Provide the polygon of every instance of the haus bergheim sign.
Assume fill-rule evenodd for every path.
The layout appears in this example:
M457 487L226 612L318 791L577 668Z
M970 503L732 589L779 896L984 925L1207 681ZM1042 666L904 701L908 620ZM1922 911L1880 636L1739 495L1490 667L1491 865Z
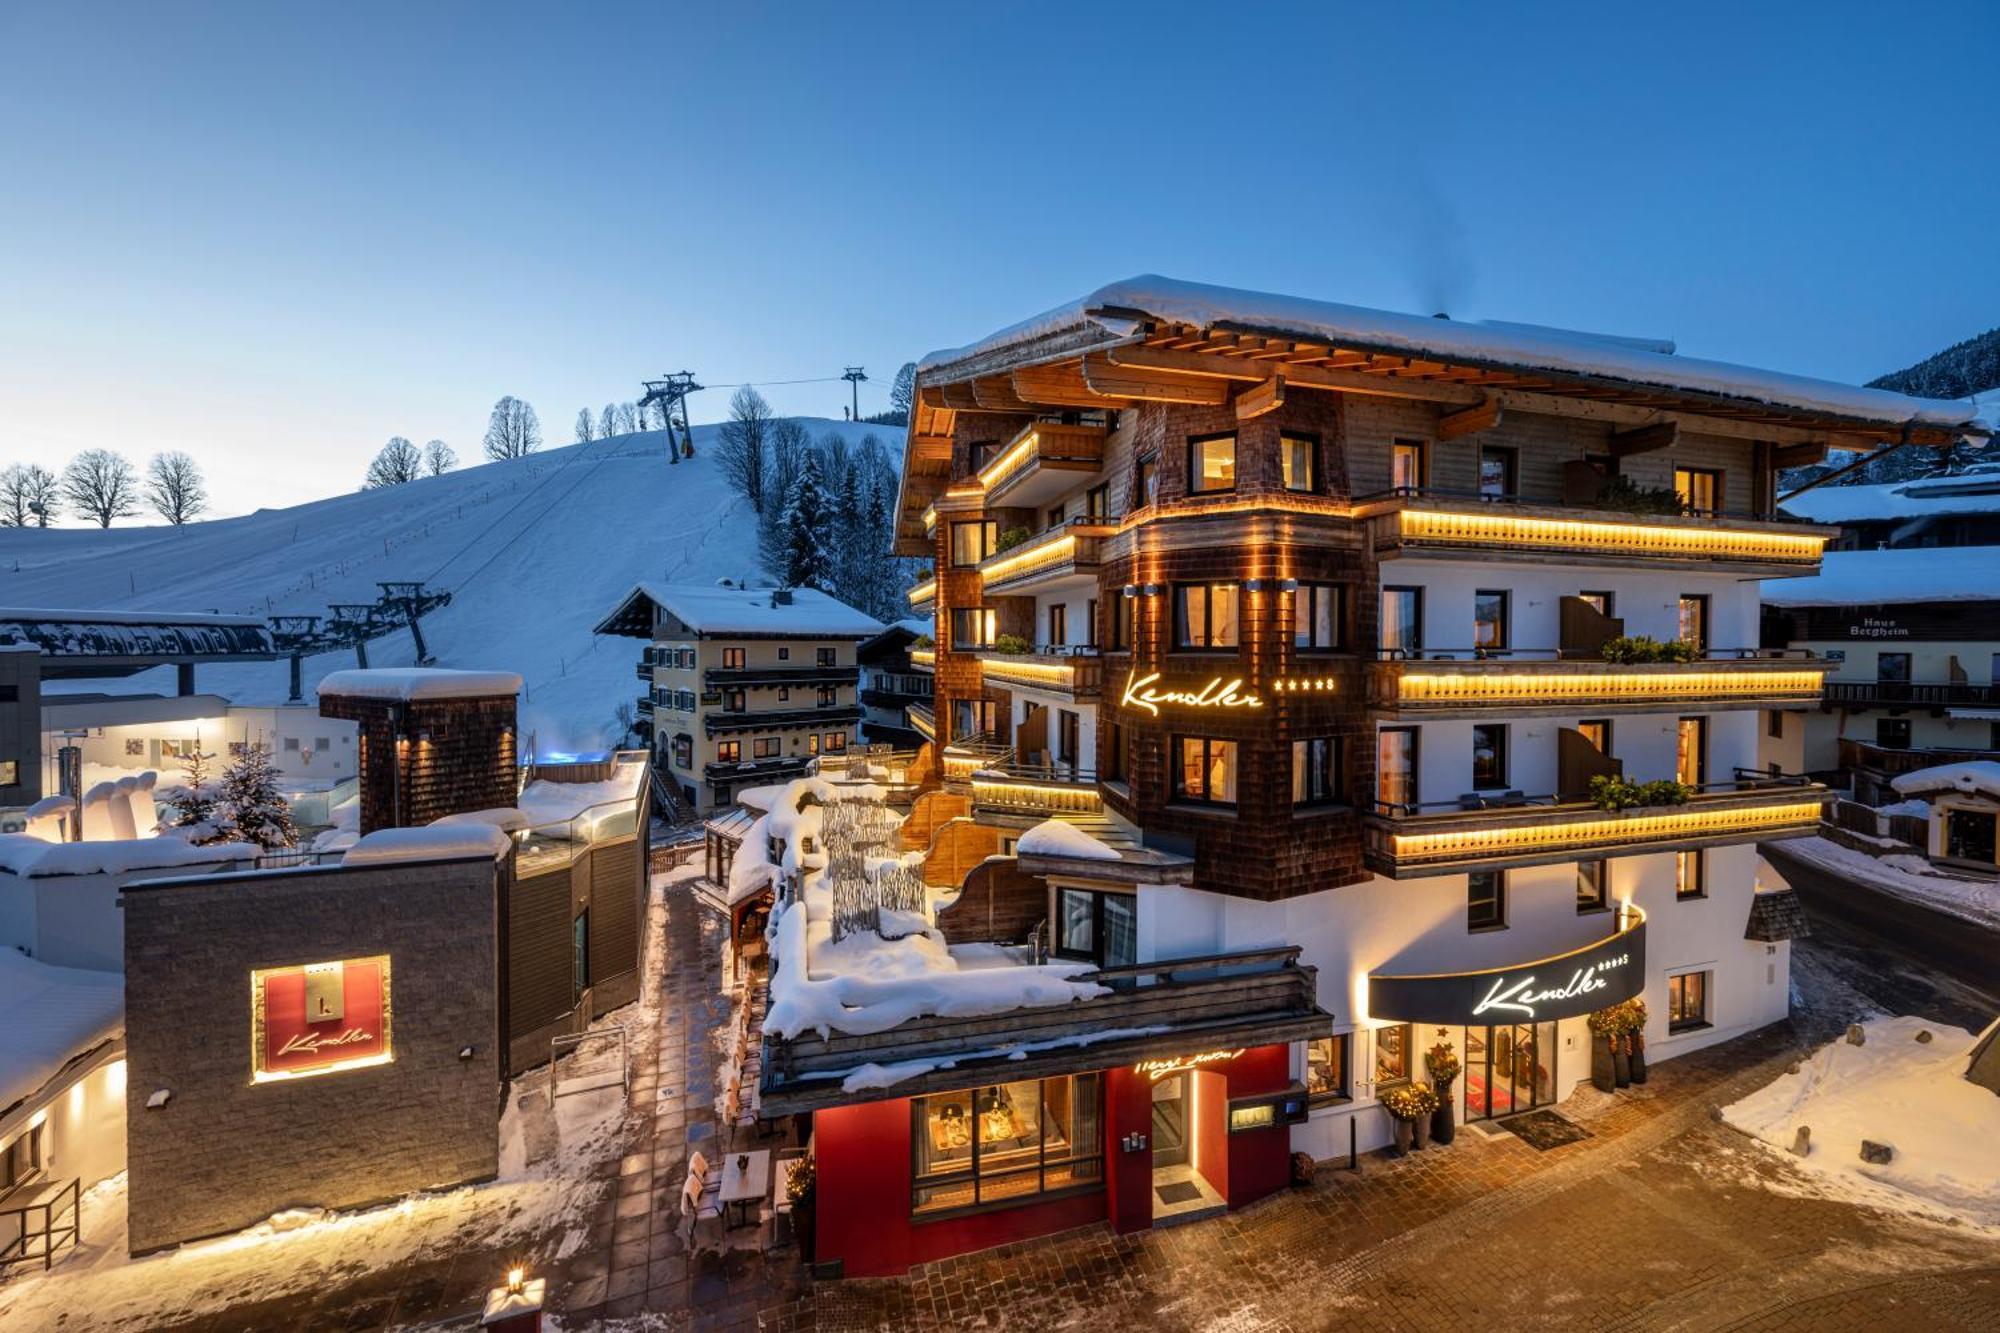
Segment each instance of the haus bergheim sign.
M1406 974L1371 974L1368 983L1368 1007L1371 1018L1474 1027L1550 1021L1584 1015L1641 994L1645 979L1645 914L1628 904L1616 913L1618 928L1613 935L1567 953L1515 965L1458 973Z

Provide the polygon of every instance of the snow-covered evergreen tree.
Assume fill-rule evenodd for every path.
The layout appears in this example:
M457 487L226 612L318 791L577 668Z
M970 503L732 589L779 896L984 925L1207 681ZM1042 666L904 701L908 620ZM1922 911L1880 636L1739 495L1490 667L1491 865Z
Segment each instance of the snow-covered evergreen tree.
M198 845L219 841L223 835L219 826L217 808L220 791L208 764L215 756L202 752L198 735L193 752L181 758L182 779L178 784L160 787L156 794L158 801L173 806L174 814L167 828L172 835Z
M832 503L826 487L823 463L819 451L808 449L805 454L785 506L782 529L785 564L783 580L787 586L825 588L830 576L829 531Z
M247 745L239 758L228 767L223 776L216 811L218 823L232 840L252 842L270 851L294 847L298 841L288 804L278 789L278 775L268 746L260 742Z

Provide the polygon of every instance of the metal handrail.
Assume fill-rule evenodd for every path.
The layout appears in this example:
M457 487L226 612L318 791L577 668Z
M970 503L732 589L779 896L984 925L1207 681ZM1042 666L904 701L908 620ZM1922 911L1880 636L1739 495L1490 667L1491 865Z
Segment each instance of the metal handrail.
M80 1246L80 1178L72 1178L51 1191L37 1190L31 1201L9 1207L0 1207L0 1220L16 1219L19 1233L0 1250L0 1272L40 1259L45 1272L52 1268L56 1253L62 1248ZM30 1226L29 1216L40 1212L41 1226ZM66 1215L69 1219L66 1225L59 1220ZM40 1242L38 1250L30 1244Z

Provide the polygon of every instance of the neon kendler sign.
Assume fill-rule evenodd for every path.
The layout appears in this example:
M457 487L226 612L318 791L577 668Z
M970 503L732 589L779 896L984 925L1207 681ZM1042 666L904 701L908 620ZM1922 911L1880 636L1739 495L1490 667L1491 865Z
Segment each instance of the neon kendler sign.
M1467 971L1414 974L1372 973L1368 979L1368 1014L1378 1020L1471 1026L1548 1021L1579 1017L1641 994L1646 979L1645 916L1637 907L1626 902L1614 916L1612 932L1570 952L1509 965Z
M1159 717L1162 704L1201 709L1224 708L1262 708L1263 700L1255 692L1244 690L1243 678L1237 677L1225 681L1220 676L1214 677L1197 691L1154 689L1161 676L1160 672L1149 672L1142 676L1135 671L1129 672L1120 704L1144 709L1152 716Z
M1176 1074L1196 1069L1204 1065L1228 1062L1243 1054L1246 1048L1238 1048L1231 1050L1216 1050L1189 1056L1140 1061L1134 1065L1134 1073L1156 1082Z
M1552 989L1533 989L1536 978L1533 973L1516 981L1504 975L1496 979L1487 993L1473 1008L1472 1013L1477 1016L1496 1009L1520 1014L1532 1019L1537 1016L1537 1005L1588 995L1609 988L1611 983L1599 974L1628 964L1629 954L1620 954L1574 970L1565 985Z

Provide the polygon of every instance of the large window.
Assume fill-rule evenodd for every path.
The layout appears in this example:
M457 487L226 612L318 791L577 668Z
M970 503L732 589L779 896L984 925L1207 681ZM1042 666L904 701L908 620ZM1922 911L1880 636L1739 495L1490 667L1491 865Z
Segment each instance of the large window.
M951 610L952 645L954 649L964 650L982 648L991 644L995 636L997 613L992 608L960 607Z
M1236 797L1237 762L1237 743L1233 741L1200 737L1178 737L1175 742L1178 761L1175 767L1175 796L1180 799L1215 804L1234 804Z
M1416 806L1420 801L1417 772L1419 733L1415 727L1382 728L1378 733L1377 784L1378 805L1392 808Z
M1237 585L1233 583L1179 584L1174 587L1175 642L1178 648L1188 649L1234 648L1238 643Z
M1344 770L1344 746L1340 737L1322 737L1293 741L1292 746L1292 797L1294 805L1317 805L1343 802L1346 798Z
M766 759L782 757L782 743L779 737L757 737L753 742L753 759Z
M956 522L951 525L951 564L956 567L974 566L992 554L997 540L997 522L992 520L982 521Z
M1886 749L1909 749L1913 741L1910 718L1878 717L1875 722L1876 746Z
M1189 441L1188 490L1191 495L1234 490L1236 482L1236 438L1233 434L1193 439Z
M1132 501L1133 508L1153 505L1158 500L1159 478L1157 454L1147 453L1136 460L1134 468L1134 493Z
M1480 496L1491 499L1508 498L1516 494L1516 453L1510 448L1487 446L1481 448L1479 457L1478 487Z
M1421 491L1427 484L1427 463L1425 442L1397 439L1392 445L1391 458L1391 487L1399 491Z
M1305 1084L1312 1102L1319 1103L1347 1100L1349 1096L1348 1034L1337 1034L1329 1037L1310 1040L1305 1044Z
M1085 494L1085 514L1092 518L1104 518L1110 516L1109 483L1101 483L1088 489Z
M1508 729L1505 723L1476 724L1472 731L1473 757L1473 785L1476 790L1489 790L1506 788L1508 780Z
M838 701L838 687L829 685L817 686L817 707L828 707L835 706Z
M1911 680L1912 670L1912 654L1906 651L1901 652L1880 652L1877 656L1877 682L1882 683L1907 683Z
M1709 1023L1707 1003L1709 972L1692 972L1668 977L1668 1028L1671 1033L1706 1027Z
M1576 880L1576 909L1579 914L1605 910L1608 906L1608 861L1599 859L1578 862Z
M1421 652L1423 644L1422 621L1423 596L1420 587L1388 586L1382 589L1380 635L1381 647L1390 655L1413 656Z
M718 763L736 763L741 761L741 742L737 740L725 740L717 743L716 752L716 759Z
M1479 590L1474 593L1474 647L1482 651L1505 650L1509 645L1509 593L1503 590Z
M1063 646L1069 642L1068 625L1068 605L1064 603L1053 603L1047 607L1047 643L1053 646Z
M43 1124L36 1124L29 1127L0 1153L0 1197L33 1180L41 1173L43 1166Z
M1686 468L1676 468L1674 475L1674 484L1683 508L1689 513L1703 515L1720 513L1722 497L1722 474L1717 471Z
M816 650L816 664L820 667L832 667L836 665L836 649L832 647L820 647Z
M1326 583L1302 583L1292 595L1294 643L1297 649L1337 649L1345 646L1345 586Z
M1472 872L1468 877L1467 918L1468 928L1472 930L1494 929L1506 926L1505 872L1500 871Z
M995 705L993 701L980 699L957 699L952 701L950 740L962 740L984 735L992 735L995 729Z
M1317 490L1316 461L1317 441L1309 436L1285 434L1280 436L1281 471L1284 488L1290 491L1311 493Z
M1412 1061L1412 1029L1410 1024L1396 1024L1375 1029L1375 1082L1378 1087L1409 1082L1411 1077Z
M1052 947L1056 957L1088 961L1100 967L1124 966L1136 962L1137 898L1131 893L1091 891L1066 887L1056 890L1055 934Z
M1694 646L1698 654L1706 655L1709 647L1709 597L1705 594L1682 594L1679 600L1678 638Z
M1698 788L1705 782L1707 725L1704 717L1680 717L1677 730L1676 780Z
M984 1205L1028 1204L1045 1195L1101 1188L1103 1179L1101 1076L1095 1073L984 1086L968 1091L912 1098L913 1213L919 1216Z
M746 665L746 649L739 647L722 649L722 668L727 669L743 669Z

